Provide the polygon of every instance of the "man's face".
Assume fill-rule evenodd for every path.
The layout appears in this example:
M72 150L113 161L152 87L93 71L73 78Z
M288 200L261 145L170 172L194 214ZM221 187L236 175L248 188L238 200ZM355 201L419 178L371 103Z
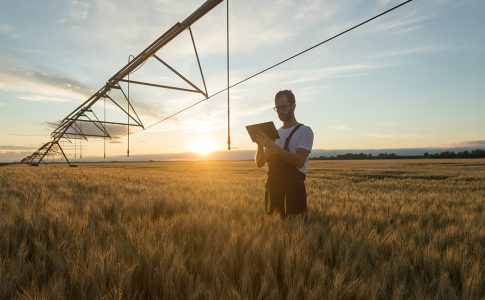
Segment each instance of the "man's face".
M275 107L276 107L279 119L284 122L288 121L293 117L294 113L294 105L290 104L290 102L287 97L283 95L275 99Z

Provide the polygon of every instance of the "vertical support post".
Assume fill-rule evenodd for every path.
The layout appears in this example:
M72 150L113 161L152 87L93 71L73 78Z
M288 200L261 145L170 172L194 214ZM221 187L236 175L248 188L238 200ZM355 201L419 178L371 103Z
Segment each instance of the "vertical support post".
M230 67L229 62L229 0L226 0L226 35L227 43L226 47L227 53L227 100L227 106L228 110L227 111L228 129L228 133L227 142L228 150L231 150L230 128L230 84L229 71Z
M128 111L127 118L127 143L128 141L127 150L127 157L129 157L130 153L130 73L132 72L129 72L127 76L128 76L127 91L127 98L128 106L127 113ZM134 56L133 55L129 55L128 60L128 64Z
M106 98L103 98L104 104L104 110L103 121L106 121ZM104 161L106 158L106 136L103 137L104 145L103 149L104 151ZM104 127L106 126L104 125L103 125Z
M82 139L80 139L79 148L79 159L82 160ZM82 131L82 126L83 122L81 122L80 125L80 129L82 134L84 134L83 129Z

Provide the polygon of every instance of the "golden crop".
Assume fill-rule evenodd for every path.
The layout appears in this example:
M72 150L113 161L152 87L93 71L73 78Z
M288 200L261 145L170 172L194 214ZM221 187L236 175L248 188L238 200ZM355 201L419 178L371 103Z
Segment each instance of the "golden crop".
M61 165L40 166L10 165L0 167L0 298L107 299L159 298L170 299L447 299L484 299L485 292L485 159L464 160L318 161L312 161L307 179L309 214L306 223L300 219L283 220L276 216L263 216L264 169L257 169L252 162L171 162L82 164L77 169Z

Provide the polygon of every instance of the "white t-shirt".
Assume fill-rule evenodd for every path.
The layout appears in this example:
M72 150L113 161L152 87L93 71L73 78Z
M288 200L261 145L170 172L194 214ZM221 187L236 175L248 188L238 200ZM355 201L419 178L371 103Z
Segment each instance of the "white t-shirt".
M312 148L314 135L310 127L303 125L296 131L291 138L288 147L290 153L296 153L297 148L305 149L311 152ZM290 128L284 128L282 127L278 129L278 133L280 137L280 139L275 140L276 145L284 149L286 139L290 134L294 128L298 124ZM306 174L308 169L308 163L309 155L305 161L303 167L298 169L302 173Z

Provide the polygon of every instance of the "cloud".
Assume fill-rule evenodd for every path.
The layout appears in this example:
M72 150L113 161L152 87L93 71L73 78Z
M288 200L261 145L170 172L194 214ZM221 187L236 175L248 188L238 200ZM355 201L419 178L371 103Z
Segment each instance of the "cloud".
M3 35L12 39L16 39L19 38L19 33L14 30L17 29L8 24L0 22L0 38L2 34ZM5 45L1 45L0 48L6 48ZM4 44L3 42L2 44Z
M432 137L429 135L415 134L411 134L391 133L380 133L372 132L374 133L369 133L365 136L376 138L389 139L423 139Z
M48 137L48 135L46 134L33 134L17 133L8 133L8 135L13 136L19 136L30 137L37 136L44 137Z
M119 1L103 0L87 5L80 1L73 1L70 16L65 16L59 20L63 24L71 26L77 26L78 33L74 38L80 40L84 40L97 44L113 45L118 49L139 49L146 46L176 23L183 20L199 7L202 2L196 1L189 3L172 0L146 0L141 7L137 2L123 0ZM230 18L231 54L244 53L254 50L264 49L270 46L294 40L312 26L334 18L339 11L343 11L352 4L348 1L316 1L310 0L294 1L282 0L269 2L254 0L230 3ZM192 26L196 43L201 55L224 54L226 50L226 39L225 24L226 16L225 3L221 3L215 8ZM181 47L164 47L165 52L188 55L194 53L188 32L184 32L177 39L185 46Z
M377 0L377 3L381 5L386 5L390 3L391 2L393 1L391 0Z
M13 151L8 151L6 152L0 152L0 162L17 162L21 160L31 154L32 154L32 152L22 151L17 152Z
M164 107L166 103L159 103L158 99L160 94L157 94L156 88L143 86L142 87L133 87L136 85L131 85L130 102L143 123L146 117L150 117L158 119L162 118L165 111ZM107 121L113 121L120 122L122 116L122 121L126 121L126 114L121 111L112 101L107 98L106 101L106 108L111 111L107 113L108 117ZM121 90L116 89L112 89L108 94L113 100L126 110L127 108L127 101ZM101 98L94 107L99 118L103 115L103 101ZM123 91L127 96L127 90L126 85L123 87ZM130 110L130 114L136 118L135 114ZM135 88L137 93L134 93Z
M397 126L398 124L398 122L392 121L388 122L382 122L377 125L379 126L386 127L390 127Z
M393 139L397 137L397 135L395 134L379 133L368 133L367 136L369 137L380 138Z
M434 45L427 45L429 46L424 46L411 48L394 50L394 51L383 52L378 54L379 57L391 57L407 55L415 54L419 54L434 53L443 51L452 49L450 48L446 48L442 46Z
M377 23L375 27L378 31L389 31L393 33L408 33L422 28L424 23L441 15L443 10L454 10L458 6L466 5L467 3L476 0L463 0L459 1L451 0L429 0L422 2L414 2L417 4L419 3L420 7L409 9L414 5L411 3L402 8L403 12L408 8L407 13L396 14L391 18L384 18ZM389 4L390 0L377 0L378 4L385 5Z
M108 143L111 144L122 144L125 142L120 140L121 139L111 139L113 140L109 140Z
M18 99L35 102L70 102L78 104L86 100L94 94L94 90L78 80L64 76L51 75L39 70L23 61L14 60L9 62L0 59L0 91L10 92L15 93ZM148 103L131 96L132 104L139 115L149 116L160 118L162 113L164 112L163 108L158 105ZM108 101L107 108L119 110L112 103Z
M45 121L40 124L46 127L50 130L52 131L53 130L59 125L60 121L56 122Z
M173 0L167 1L146 0L143 5L125 0L118 1L104 0L92 2L75 0L71 2L70 8L64 17L59 19L59 23L68 26L77 25L81 34L72 36L75 46L85 40L87 45L97 45L93 48L105 48L129 54L132 49L142 49L177 21L181 21L199 6L199 2L185 3ZM257 51L270 49L282 44L299 48L304 46L288 41L297 41L300 35L307 34L313 41L315 36L327 36L329 23L344 24L346 9L355 4L349 1L303 1L299 2L283 0L268 2L252 0L238 3L231 1L230 8L234 13L230 15L231 45L232 53L242 53L252 49ZM303 84L334 77L342 77L361 76L372 70L388 66L380 64L356 63L323 68L299 69L279 72L272 69L260 82L282 79L291 84ZM26 77L35 87L22 89L12 81L25 78L25 72L16 77L7 84L20 91L19 98L30 101L65 101L70 98L78 103L86 97L92 95L91 91L79 94L76 89L70 90L58 80L52 83L44 77L53 77L40 71ZM217 8L198 22L193 28L197 45L204 50L203 55L214 54L225 54L225 28L220 26L225 24L225 3L221 3ZM155 114L161 120L161 108L135 100L135 109L141 114ZM245 114L250 115L262 112L270 108L270 103L255 106ZM187 51L194 53L186 31L183 38L188 46ZM186 54L174 47L173 53L181 57ZM172 109L171 101L164 102L163 106ZM0 74L0 90L4 81ZM415 13L410 15L409 19L418 17ZM309 28L318 29L310 32ZM0 65L0 73L4 70ZM64 79L62 75L56 79ZM144 96L137 99L146 99Z
M421 28L423 22L430 20L433 16L431 14L427 15L421 13L417 8L405 14L396 15L395 17L391 18L387 18L378 23L375 28L379 31L388 31L396 33L404 33L413 31Z
M339 130L351 130L353 129L345 125L333 125L329 127L330 129Z
M264 78L260 77L253 79L253 81L278 82L284 81L288 84L293 85L313 82L316 81L321 81L325 79L336 78L342 78L362 76L371 71L394 66L394 64L383 64L361 63L355 64L345 64L315 68L311 68L299 69L295 68L290 70L286 70L280 71L276 69L272 70L265 74Z
M6 33L10 32L11 28L11 26L7 24L1 23L0 24L0 33Z
M18 99L30 101L61 102L79 102L79 98L84 98L90 95L92 91L85 85L73 79L61 76L51 75L37 70L21 61L17 66L12 65L18 62L6 62L0 59L0 90L3 91L16 93Z
M272 100L273 95L263 97L258 89L258 85L264 84L265 89L274 90L283 82L286 84L294 86L300 84L317 81L323 81L330 78L336 78L362 76L373 70L390 67L390 64L374 64L360 63L358 64L346 64L330 66L322 68L281 70L275 69L265 74L261 77L257 77L251 80L251 86L254 88L248 88L243 85L235 87L231 91L231 105L233 113L231 117L231 122L235 124L248 117L260 114L266 111L270 111L273 105ZM164 129L182 129L199 128L202 121L197 113L186 112L184 118L184 124L165 124ZM216 130L222 126L220 120L224 120L227 112L221 108L211 112L210 126L201 126L204 128L211 128L211 130ZM240 70L232 73L231 78L242 78L248 75L248 70ZM300 92L299 99L311 99L311 95L304 98ZM208 103L218 101L213 98ZM275 82L275 87L270 86ZM319 86L320 91L323 86ZM312 93L311 89L308 93ZM196 101L188 101L191 103ZM167 106L171 103L167 103ZM224 79L219 80L224 81ZM239 100L244 99L244 101ZM300 102L306 101L302 100Z
M31 150L35 150L38 148L36 147L28 146L10 145L0 145L0 151L6 151L4 150L14 151Z
M239 6L235 4L237 11L230 16L230 30L233 37L231 44L234 53L243 52L254 49L267 49L272 46L294 40L306 32L311 27L317 23L321 24L332 19L336 15L338 11L345 9L346 1L341 1L338 6L332 1L309 1L311 0L298 1L282 0L274 2L253 0L241 2ZM318 32L326 29L319 28Z
M147 0L142 9L130 9L140 5L125 1L115 1L105 0L93 2L73 0L68 14L58 19L58 23L68 26L78 26L80 33L72 36L75 45L87 40L87 44L110 45L108 48L120 49L129 54L130 49L143 48L177 21L183 20L200 5L196 4L188 6L178 1L165 1ZM230 20L231 34L231 53L245 52L249 49L266 49L279 44L294 40L309 28L327 21L333 20L350 5L351 1L343 1L337 4L331 1L305 1L301 3L285 0L281 0L276 3L265 3L254 0L239 4L232 3L230 9L234 10ZM0 64L0 89L17 93L19 99L30 101L47 101L51 102L70 101L78 103L91 95L93 91L76 80L60 76L56 77L41 71L25 72L11 72L7 74ZM208 15L194 25L195 41L205 50L204 55L225 53L225 29L221 20L226 14L222 3ZM346 70L328 68L312 75L313 70L296 70L298 76L292 71L281 75L287 77L291 84L310 82L331 76L358 76L369 70L369 66L359 65L348 65ZM164 109L135 99L134 104L136 110L141 114L153 116L160 119ZM193 55L193 50L186 32L187 50ZM174 48L174 53L181 57L185 54L178 48ZM326 27L318 27L318 34L327 31ZM267 104L259 107L259 111L267 110ZM131 26L124 26L128 21ZM165 18L159 19L160 14ZM53 83L49 78L55 79ZM121 20L120 15L124 16Z
M70 15L72 19L77 20L83 20L87 18L89 12L90 4L86 2L77 0L73 0L71 3L71 8Z
M74 124L66 131L65 136L74 138L77 134L78 138L81 132L86 135L87 135L87 139L101 138L103 137L88 136L93 135L103 136L104 133L97 125L100 126L99 122L95 126L95 124L91 122L78 121ZM108 132L112 139L112 143L118 143L114 141L114 140L127 135L128 130L127 125L122 125L106 124L105 127L106 131ZM43 125L47 126L50 131L54 131L61 121L57 122L42 122ZM132 125L130 127L130 133L137 131L141 129L141 127ZM105 138L109 139L108 137Z
M450 144L442 145L441 146L445 148L476 148L485 149L485 140L475 140L473 141L464 141Z

